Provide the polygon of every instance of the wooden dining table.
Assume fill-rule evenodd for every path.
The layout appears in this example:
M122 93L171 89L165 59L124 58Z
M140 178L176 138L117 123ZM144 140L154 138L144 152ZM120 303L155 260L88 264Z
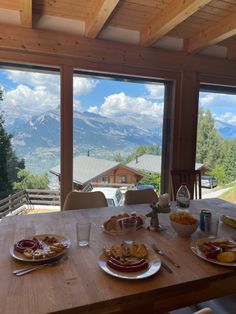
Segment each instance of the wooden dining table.
M123 236L106 234L101 227L106 220L113 215L134 212L145 215L150 211L150 207L147 203L138 205L64 211L52 213L22 215L5 217L0 223L0 283L1 287L0 300L2 314L73 313L162 313L185 306L236 292L236 267L224 266L211 263L202 259L191 251L191 241L199 237L199 231L195 232L190 238L179 237L171 227L168 214L159 214L159 219L164 229L158 232L150 231L145 228L139 229L135 235L135 240L140 243L144 243L150 252L153 242L181 266L178 268L165 261L173 272L169 273L162 266L154 275L144 279L127 280L115 277L104 272L97 264L104 247L109 247L116 243L121 243ZM54 234L63 236L71 240L71 246L68 252L68 257L56 265L47 267L18 277L11 272L16 269L32 263L27 263L16 260L10 255L9 250L17 241L29 238L41 234ZM225 214L236 218L236 205L217 199L192 200L189 211L199 216L201 209L208 209L213 210L220 214ZM88 222L92 223L90 242L88 247L78 247L76 239L76 222ZM220 223L218 236L230 238L236 236L236 229L224 224ZM175 210L175 203L171 203L171 211ZM146 224L150 223L147 218Z

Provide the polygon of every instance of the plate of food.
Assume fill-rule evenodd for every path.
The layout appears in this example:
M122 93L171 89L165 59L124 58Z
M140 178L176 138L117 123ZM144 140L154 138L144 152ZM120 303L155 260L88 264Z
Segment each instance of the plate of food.
M100 255L98 262L99 267L105 272L110 275L119 278L132 280L143 279L151 276L158 272L161 266L161 260L156 256L152 256L152 254L147 248L144 244L135 242L134 241L131 245L124 242L120 244L115 244L108 248L103 248L103 254Z
M137 230L143 227L145 222L145 216L137 214L134 212L130 214L127 213L121 214L114 216L112 216L103 223L102 228L104 232L113 235L119 235L123 234L122 227L122 221L126 220L130 220L135 219L137 222Z
M70 240L65 237L60 235L48 234L40 234L42 235L37 235L20 240L15 243L10 249L10 255L17 260L21 261L34 262L38 262L47 261L61 256L65 254L68 250L71 245Z
M209 262L220 265L225 266L236 266L236 243L233 241L226 239L212 239L204 238L202 239L194 240L191 244L191 248L193 252L194 253L201 258Z

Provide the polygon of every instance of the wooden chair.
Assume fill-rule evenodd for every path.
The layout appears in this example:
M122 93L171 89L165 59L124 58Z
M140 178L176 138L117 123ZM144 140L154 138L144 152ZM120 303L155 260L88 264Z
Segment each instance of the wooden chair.
M200 199L202 198L201 187L201 174L200 170L171 170L171 182L172 188L171 186L172 192L172 199L176 201L176 194L178 190L182 183L186 184L190 192L190 198L193 199Z
M68 193L65 200L63 208L63 210L69 210L78 209L91 208L108 207L108 204L104 194L103 193L99 191L93 192L77 192L71 191L73 192Z
M154 203L158 202L158 197L155 191L151 189L146 189L142 190L127 190L125 194L124 206L125 205L141 204L148 203Z

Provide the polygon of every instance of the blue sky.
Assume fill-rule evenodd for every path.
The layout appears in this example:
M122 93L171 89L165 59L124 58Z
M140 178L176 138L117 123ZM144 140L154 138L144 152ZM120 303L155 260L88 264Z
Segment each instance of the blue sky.
M161 122L163 113L163 94L164 90L162 85L125 82L110 80L104 80L76 77L74 80L74 109L80 111L88 111L101 114L105 116L115 118L116 115L123 114L131 117L138 112L147 119L150 117L157 119ZM4 101L0 103L0 108L7 116L12 115L16 115L23 111L25 117L52 109L59 105L60 97L60 82L59 75L7 70L0 70L0 83L4 89ZM200 93L200 106L205 109L210 108L216 119L236 125L236 95L224 95L209 93Z

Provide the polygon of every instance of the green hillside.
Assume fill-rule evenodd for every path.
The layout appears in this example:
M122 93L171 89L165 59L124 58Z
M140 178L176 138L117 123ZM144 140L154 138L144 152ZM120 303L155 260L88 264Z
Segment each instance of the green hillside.
M226 192L222 194L219 198L226 201L231 202L236 204L236 184L233 188Z

